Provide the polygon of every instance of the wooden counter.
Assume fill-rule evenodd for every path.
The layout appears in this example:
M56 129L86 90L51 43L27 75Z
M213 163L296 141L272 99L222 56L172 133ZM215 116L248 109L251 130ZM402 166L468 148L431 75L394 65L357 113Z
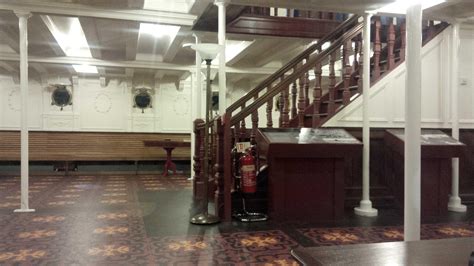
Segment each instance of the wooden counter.
M362 144L348 133L340 129L318 129L302 128L300 129L259 129L256 137L259 156L266 161L269 167L268 188L268 206L270 218L278 220L293 220L304 219L308 220L340 218L343 214L344 206L344 188L345 166L346 162L355 156L362 156Z
M422 130L421 141L421 210L422 216L435 216L447 213L447 207L451 185L451 159L457 157L461 156L465 145L447 135L439 130ZM385 163L387 180L390 186L393 190L397 205L402 209L404 205L404 129L394 129L392 130L387 130L385 135L386 153Z

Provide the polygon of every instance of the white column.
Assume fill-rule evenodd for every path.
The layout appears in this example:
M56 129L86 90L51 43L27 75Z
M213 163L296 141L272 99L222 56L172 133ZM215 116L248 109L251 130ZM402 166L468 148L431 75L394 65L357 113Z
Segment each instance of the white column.
M27 24L28 18L32 15L27 12L14 12L19 18L19 31L20 65L20 76L21 98L21 175L21 208L13 211L16 212L32 212L35 210L29 208L29 201L28 197L29 191L28 183L29 175L29 165L28 132L28 59L28 47Z
M406 22L407 41L406 58L406 80L405 103L405 126L404 183L404 189L405 193L404 206L404 241L413 241L420 240L421 186L421 148L420 144L421 140L421 62L422 32L422 10L421 3L417 3L407 9Z
M370 200L370 126L369 107L370 71L370 30L372 13L365 13L364 18L363 41L363 81L363 157L363 192L362 199L360 202L360 206L354 209L356 215L374 217L372 216L377 216L378 211L372 207L372 203Z
M191 92L191 122L194 126L194 121L198 118L202 118L201 110L202 90L201 62L201 58L198 52L196 50L195 61L196 66L192 76L192 84L193 84ZM195 137L194 130L192 130L191 135L191 161L190 168L191 166L190 177L187 179L192 181L194 173L193 168L194 170L194 161L193 157L195 153L195 141L196 141ZM192 35L195 37L195 43L197 44L200 42L199 37L195 34Z
M452 128L452 137L457 140L459 140L459 97L458 78L459 50L460 42L459 31L460 25L457 21L452 24L452 35L451 56L451 61L450 86L452 94L451 110ZM459 158L452 158L452 189L448 204L448 210L456 212L466 212L467 210L466 206L461 204L461 200L459 196Z
M222 46L222 50L219 55L219 70L218 74L219 78L219 112L221 115L225 113L226 105L226 58L225 54L226 44L226 7L230 0L215 0L215 4L218 8L218 44Z

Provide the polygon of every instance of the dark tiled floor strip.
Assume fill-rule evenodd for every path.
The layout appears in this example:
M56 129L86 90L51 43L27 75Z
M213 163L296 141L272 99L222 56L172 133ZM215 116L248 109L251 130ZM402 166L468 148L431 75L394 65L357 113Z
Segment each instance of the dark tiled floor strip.
M296 246L313 246L395 241L402 240L403 234L400 215L391 211L383 212L377 219L359 218L349 214L342 220L336 223L317 224L301 222L295 223L278 223L270 222L255 224L222 223L216 226L196 226L189 224L188 219L193 211L191 197L192 193L191 184L184 176L163 177L158 175L124 176L119 175L101 176L90 175L70 177L54 176L33 177L30 181L31 207L36 209L35 213L13 213L12 210L19 207L19 177L0 178L0 264L93 265L115 264L120 265L190 265L203 264L291 265L296 264L288 252ZM443 217L422 227L422 239L474 236L474 226L469 215Z

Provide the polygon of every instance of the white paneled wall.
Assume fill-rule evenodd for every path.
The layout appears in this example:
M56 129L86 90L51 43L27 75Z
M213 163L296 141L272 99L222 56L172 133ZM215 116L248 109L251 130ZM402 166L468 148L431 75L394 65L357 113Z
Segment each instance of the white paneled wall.
M178 92L174 84L161 84L154 92L152 104L153 108L147 109L142 113L141 109L133 108L133 96L132 89L124 82L117 80L110 80L106 86L102 87L98 79L79 78L72 90L73 96L73 106L67 106L61 111L59 107L51 105L51 98L52 90L48 88L47 84L60 83L71 84L71 80L65 78L60 80L56 79L49 80L43 85L34 80L30 80L29 87L29 126L31 130L58 131L96 131L119 132L154 132L189 133L192 128L190 103L191 79L184 81L184 88ZM14 130L19 129L20 109L20 91L19 84L15 84L11 77L0 77L0 130Z
M451 36L450 27L425 46L422 51L422 128L451 128L451 91L449 85L449 56ZM370 118L372 127L404 127L405 105L405 88L406 66L402 64L385 78L374 85L370 92ZM473 85L474 71L474 28L463 27L461 31L460 72L459 88L460 92L460 126L464 128L474 128L474 89ZM362 97L359 97L350 105L334 116L325 126L338 127L360 127L362 120Z

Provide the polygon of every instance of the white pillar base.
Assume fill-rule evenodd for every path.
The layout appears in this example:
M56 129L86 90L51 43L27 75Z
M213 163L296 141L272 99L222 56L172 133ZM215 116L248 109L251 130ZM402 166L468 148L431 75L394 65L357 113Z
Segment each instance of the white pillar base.
M17 213L31 212L35 212L35 209L16 209L12 212Z
M193 176L190 177L186 179L189 180L187 181L191 181L194 180Z
M467 209L466 205L461 204L461 200L460 197L456 196L451 196L449 199L448 206L448 210L454 212L466 212L467 210Z
M355 207L354 210L355 214L359 216L374 217L378 215L378 210L374 208L372 208L372 202L369 200L362 200L360 201L360 205L359 207Z

